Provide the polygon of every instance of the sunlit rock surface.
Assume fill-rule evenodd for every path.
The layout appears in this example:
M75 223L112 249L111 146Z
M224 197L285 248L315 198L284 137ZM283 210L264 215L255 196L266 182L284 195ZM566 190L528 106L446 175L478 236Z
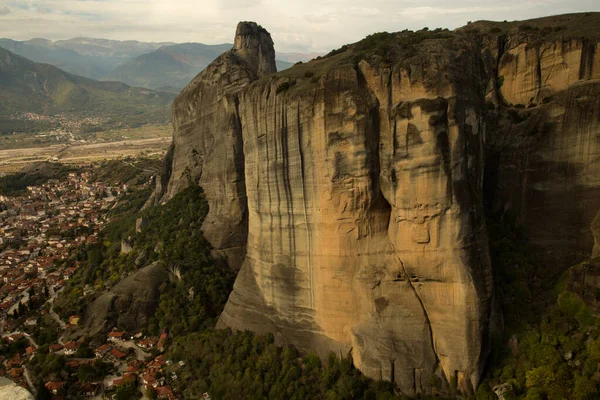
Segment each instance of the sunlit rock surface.
M164 202L190 183L202 186L211 207L202 229L220 257L240 272L218 326L274 333L278 343L291 343L305 350L349 356L368 377L394 381L405 395L445 393L454 381L462 392L469 393L478 385L490 350L489 339L496 320L484 207L511 215L528 230L536 256L574 261L580 254L589 257L598 223L591 224L600 210L600 96L597 39L532 40L530 35L515 33L485 36L456 32L419 42L387 60L378 49L373 56L357 47L274 74L272 42L267 32L252 23L239 23L234 49L216 60L187 86L174 103L174 142L153 199ZM374 46L386 46L374 38Z

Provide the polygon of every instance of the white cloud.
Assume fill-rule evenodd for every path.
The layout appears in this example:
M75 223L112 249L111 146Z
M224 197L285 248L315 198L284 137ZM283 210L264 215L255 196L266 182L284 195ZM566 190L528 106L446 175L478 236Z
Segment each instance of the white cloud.
M442 27L453 28L464 25L467 21L482 19L508 20L523 19L552 14L593 10L598 8L596 0L574 0L567 2L556 0L508 0L492 3L483 3L479 0L463 0L450 2L446 0L421 0L417 7L412 0L306 0L300 1L278 0L14 0L0 0L0 37L9 37L20 40L38 37L61 39L82 36L126 40L218 43L232 42L236 24L241 20L254 20L269 30L279 51L327 51L347 43L354 42L373 32Z

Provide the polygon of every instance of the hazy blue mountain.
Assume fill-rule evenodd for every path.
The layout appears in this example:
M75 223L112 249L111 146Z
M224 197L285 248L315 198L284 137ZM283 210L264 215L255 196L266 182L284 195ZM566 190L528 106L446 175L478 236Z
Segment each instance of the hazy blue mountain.
M50 64L36 63L0 47L0 125L14 119L19 113L30 112L47 115L65 113L76 117L89 116L97 116L114 118L128 125L137 125L148 122L167 122L170 117L170 105L174 96L170 93L160 92L142 88L134 88L120 82L103 82L68 73Z
M70 49L87 56L94 56L113 57L122 60L128 60L133 57L153 51L161 47L176 44L172 42L142 42L131 40L120 41L116 40L89 38L78 37L66 40L60 40L53 43L58 47Z
M150 53L141 55L120 65L105 78L121 81L131 85L177 92L187 85L194 77L223 52L230 50L234 46L231 44L207 45L200 43L184 43L160 48ZM277 69L281 70L291 67L293 63L277 60Z
M170 43L148 43L132 41L118 41L102 39L77 38L52 42L46 39L37 38L25 41L17 41L10 39L0 39L0 46L14 53L36 62L52 64L68 72L94 79L100 79L106 76L119 65L141 54L147 53Z
M293 63L277 59L276 62L277 71L281 71L286 69L289 68L295 64Z
M154 88L168 87L181 89L196 75L222 53L232 48L232 44L209 45L198 43L186 43L162 47L152 52L138 56L120 65L105 78L121 81L131 85Z
M51 64L67 72L98 80L114 80L123 82L129 85L157 89L177 93L195 76L222 53L230 49L234 45L230 44L207 45L200 43L192 43L174 44L169 42L155 43L86 38L76 38L65 40L51 41L40 37L25 41L17 41L10 39L0 39L0 46L35 62ZM298 61L308 61L319 54L290 53L280 52L277 55L277 69L282 70L288 68Z

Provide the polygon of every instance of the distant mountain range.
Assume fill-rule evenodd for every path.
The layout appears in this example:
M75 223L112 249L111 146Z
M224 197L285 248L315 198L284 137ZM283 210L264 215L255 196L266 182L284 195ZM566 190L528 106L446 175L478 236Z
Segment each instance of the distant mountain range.
M151 43L132 41L117 41L104 39L78 38L56 41L38 38L25 41L17 41L10 39L0 39L0 47L39 63L51 64L67 72L98 80L116 80L134 86L178 92L198 73L220 54L232 48L232 44L207 45L200 43L189 43L177 44L169 42ZM301 53L278 53L277 68L282 71L299 61L307 61L320 55L316 53L307 54Z
M17 128L31 128L31 126L23 126L24 121L30 121L25 125L31 125L37 118L22 118L23 113L33 113L41 115L53 115L64 113L75 119L83 119L91 117L102 117L103 124L112 122L121 125L134 126L150 122L164 123L170 121L170 110L173 94L141 88L134 88L120 82L102 82L66 72L52 65L36 63L0 47L0 132L5 132Z
M27 58L35 62L52 64L68 72L94 79L101 79L108 75L120 64L142 54L151 52L161 47L174 44L169 42L157 43L148 43L133 41L118 41L99 39L76 38L67 40L53 41L45 39L38 38L25 41L17 41L10 39L0 39L0 46L14 53Z

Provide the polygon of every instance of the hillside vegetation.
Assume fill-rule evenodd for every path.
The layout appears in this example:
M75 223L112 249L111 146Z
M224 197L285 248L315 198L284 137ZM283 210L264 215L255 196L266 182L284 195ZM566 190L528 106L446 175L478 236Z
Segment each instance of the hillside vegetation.
M45 115L68 114L74 119L97 117L105 118L104 126L116 125L135 126L147 123L165 123L170 121L170 105L173 98L172 94L133 87L117 82L102 82L67 73L49 64L37 64L0 47L0 132L23 119L17 118L24 113L32 113Z

